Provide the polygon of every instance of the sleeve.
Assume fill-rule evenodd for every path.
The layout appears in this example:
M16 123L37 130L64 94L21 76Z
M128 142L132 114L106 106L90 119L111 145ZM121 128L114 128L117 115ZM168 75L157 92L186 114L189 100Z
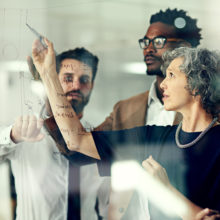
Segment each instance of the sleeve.
M114 105L113 110L108 117L106 117L105 121L95 128L94 131L107 131L116 130L120 130L120 128L118 128L118 121L120 121L118 117L117 116L118 114L121 110L121 103L124 101L120 101L118 102ZM116 119L117 117L117 121Z
M105 121L95 128L94 131L109 131L113 130L113 122L114 118L113 114L114 116L114 111L117 104L116 104L113 109L113 110L108 117L106 117Z
M64 155L69 161L72 165L78 166L82 166L94 163L98 162L97 161L97 160L88 156L77 152L74 152L70 155L65 155L64 153Z
M0 130L0 161L2 161L8 157L16 148L17 144L16 144L11 140L10 135L12 127L13 126L8 126L10 127L1 127Z
M99 172L101 176L110 176L110 169L112 164L117 161L128 160L134 160L141 163L144 157L145 153L145 146L147 143L147 136L145 135L147 127L140 127L126 130L114 131L96 131L92 132L93 138L95 142L98 152L102 160L97 161Z

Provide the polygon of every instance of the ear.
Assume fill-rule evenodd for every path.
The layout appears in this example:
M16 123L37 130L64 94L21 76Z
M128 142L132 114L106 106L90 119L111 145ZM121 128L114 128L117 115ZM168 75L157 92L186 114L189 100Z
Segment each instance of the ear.
M197 92L193 91L193 96L195 101L197 102L201 102L201 96L200 95L196 95L196 93Z
M187 47L191 48L192 46L190 43L184 40L185 41L182 41L178 43L178 47Z

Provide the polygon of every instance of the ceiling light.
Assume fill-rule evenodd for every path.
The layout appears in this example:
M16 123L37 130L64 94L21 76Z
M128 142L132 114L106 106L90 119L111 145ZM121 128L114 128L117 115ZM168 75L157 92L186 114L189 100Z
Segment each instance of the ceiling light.
M0 62L0 70L7 72L19 72L23 71L24 72L28 72L29 70L28 65L26 61L3 61L5 62Z
M125 63L122 67L122 71L126 73L133 74L144 74L145 76L146 72L146 64L143 62L131 62L129 63Z

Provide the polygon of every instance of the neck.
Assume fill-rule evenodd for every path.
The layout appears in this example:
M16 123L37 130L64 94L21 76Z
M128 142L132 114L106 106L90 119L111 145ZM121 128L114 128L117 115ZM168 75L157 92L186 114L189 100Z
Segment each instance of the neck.
M206 129L212 121L213 119L212 115L208 114L204 109L200 109L199 111L189 111L187 115L187 113L183 113L182 130L188 132L200 132Z
M165 79L164 78L160 76L156 76L156 93L158 98L163 105L162 99L163 95L163 91L160 86L161 82Z

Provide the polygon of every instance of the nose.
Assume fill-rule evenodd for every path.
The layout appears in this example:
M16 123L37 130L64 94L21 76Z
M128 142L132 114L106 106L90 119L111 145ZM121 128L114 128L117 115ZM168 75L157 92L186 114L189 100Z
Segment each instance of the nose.
M156 51L156 50L153 45L153 42L150 42L150 43L147 48L146 46L144 49L144 55L151 54L151 53L155 53Z
M166 82L166 78L161 82L160 87L161 89L165 90L167 87Z
M71 90L79 90L80 88L80 84L81 86L80 81L78 77L74 77L73 82L69 85L71 86Z

